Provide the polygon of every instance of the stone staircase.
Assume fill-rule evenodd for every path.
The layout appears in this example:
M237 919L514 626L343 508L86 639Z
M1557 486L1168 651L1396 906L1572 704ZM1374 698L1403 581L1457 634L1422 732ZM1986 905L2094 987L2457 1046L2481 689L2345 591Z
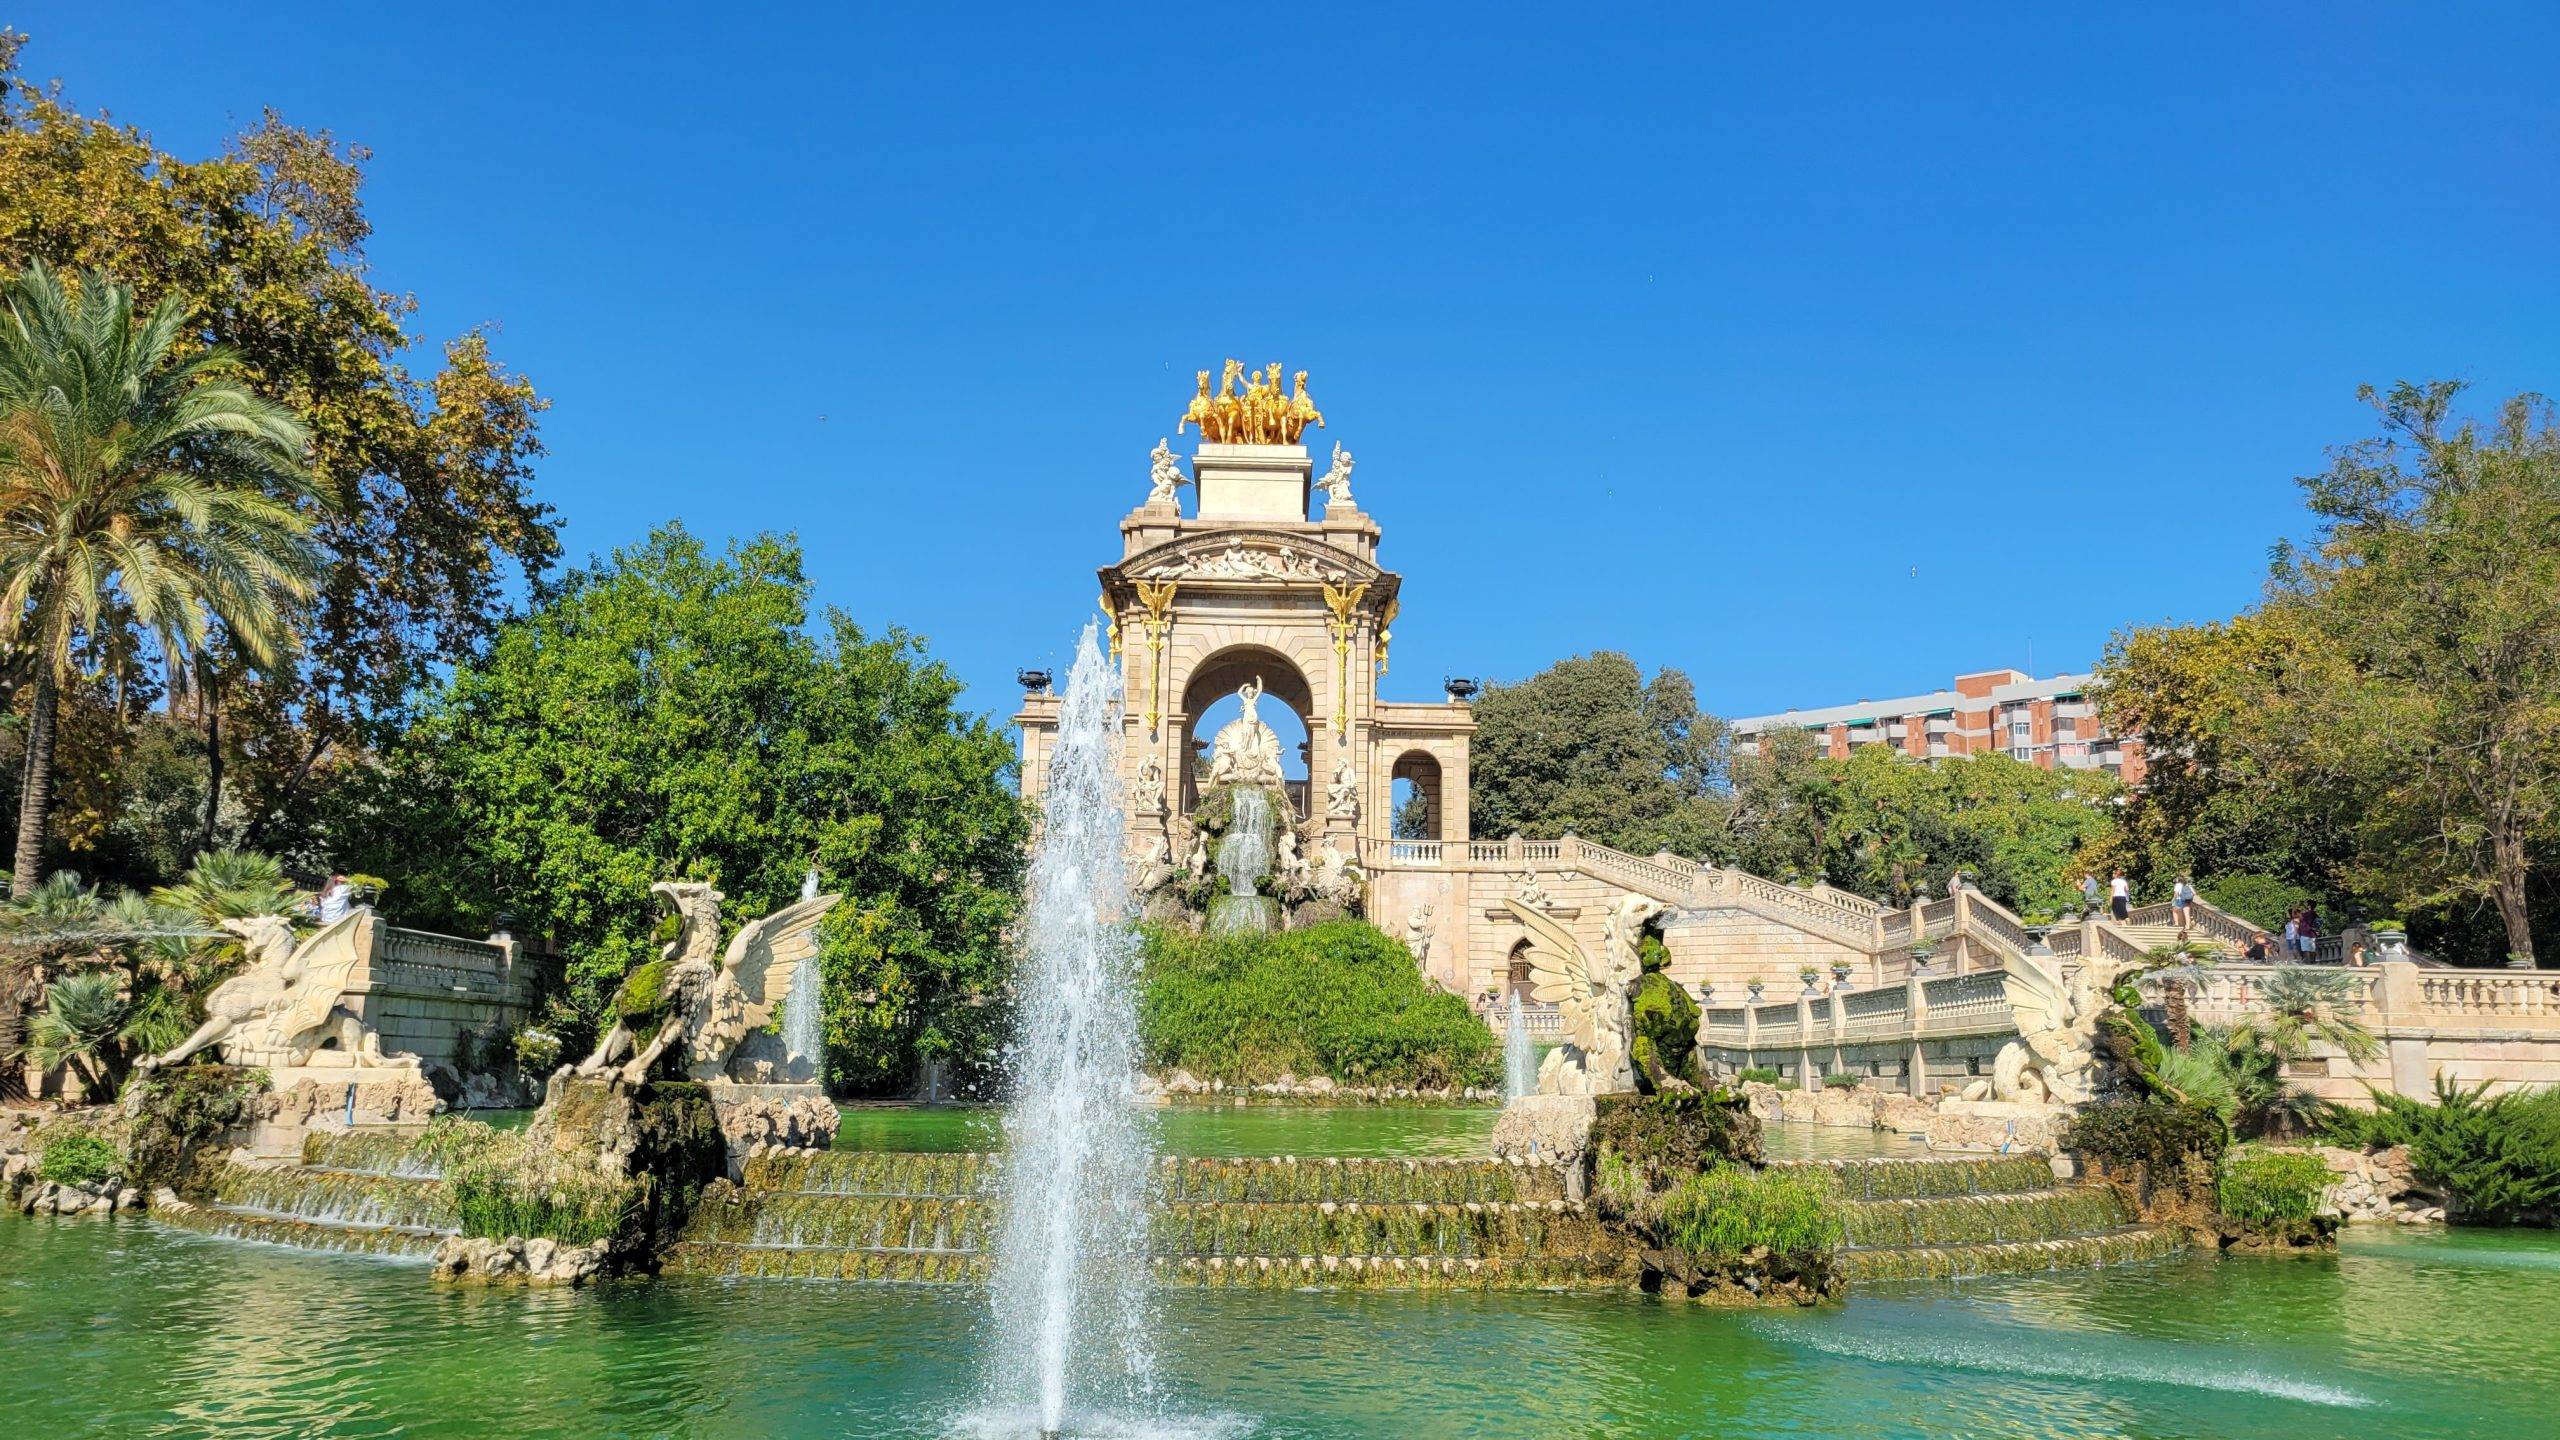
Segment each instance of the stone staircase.
M1850 1200L1841 1266L1851 1286L2091 1268L2175 1256L2186 1249L2185 1235L2173 1229L2140 1224L2121 1194L2104 1186L2057 1186L2049 1161L2040 1156L1986 1158L1892 1159L1790 1162L1829 1169L1840 1178Z
M156 1204L151 1213L158 1220L198 1232L310 1249L425 1259L442 1238L458 1230L458 1219L437 1167L417 1151L413 1134L310 1134L304 1138L301 1163L262 1161L228 1163L216 1180L214 1197L207 1204Z
M1159 1281L1215 1287L1441 1289L1602 1289L1625 1285L1628 1256L1583 1204L1566 1199L1555 1171L1486 1160L1168 1159L1158 1162L1151 1266ZM669 1272L919 1283L968 1283L984 1278L995 1219L996 1158L980 1154L794 1153L755 1155L733 1200L704 1204L666 1262Z

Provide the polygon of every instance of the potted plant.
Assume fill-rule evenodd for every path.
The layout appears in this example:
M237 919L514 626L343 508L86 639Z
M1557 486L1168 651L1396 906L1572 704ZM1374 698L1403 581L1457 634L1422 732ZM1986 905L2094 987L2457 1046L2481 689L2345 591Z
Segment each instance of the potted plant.
M1711 980L1699 982L1698 993L1701 1003L1711 1003L1715 992L1715 983Z
M1799 978L1803 985L1805 995L1813 995L1817 993L1816 986L1821 972L1814 966L1804 966L1799 971Z
M1852 967L1848 962L1835 962L1831 968L1834 981L1836 986L1845 986L1848 982Z
M2382 958L2395 959L2405 958L2408 935L2405 922L2397 917L2373 920L2369 926L2375 944Z
M1764 982L1756 979L1747 983L1748 997L1751 1002L1756 1003L1762 999L1764 988Z

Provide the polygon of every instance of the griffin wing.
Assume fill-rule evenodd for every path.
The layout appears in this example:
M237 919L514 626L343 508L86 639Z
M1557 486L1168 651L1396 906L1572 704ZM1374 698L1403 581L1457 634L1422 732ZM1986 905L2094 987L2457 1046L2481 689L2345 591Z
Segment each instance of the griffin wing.
M1567 928L1548 913L1510 898L1505 904L1527 933L1532 985L1529 998L1539 1002L1557 1004L1565 1033L1578 1045L1588 1050L1595 1044L1592 976L1588 958Z
M293 959L303 967L281 1033L296 1036L323 1024L346 988L360 957L356 942L366 911L352 911L298 944Z
M727 947L722 964L723 971L740 986L748 1001L750 1029L767 1022L772 1008L788 991L797 965L818 954L817 923L843 898L839 895L824 895L795 903L743 927Z

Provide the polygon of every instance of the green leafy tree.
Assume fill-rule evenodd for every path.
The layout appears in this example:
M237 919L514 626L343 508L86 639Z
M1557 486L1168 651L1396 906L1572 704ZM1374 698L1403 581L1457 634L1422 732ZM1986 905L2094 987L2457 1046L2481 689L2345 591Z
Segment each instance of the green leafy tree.
M955 709L960 684L902 631L874 638L832 611L814 627L797 543L765 536L716 555L674 526L565 579L426 701L415 728L363 785L350 787L330 834L341 855L397 884L407 914L475 930L506 914L568 955L567 1016L591 1033L619 980L654 953L652 881L690 876L718 883L733 924L795 900L808 866L845 897L821 931L828 1071L839 1088L877 1091L901 1084L926 1056L965 1072L990 1057L1007 982L1001 933L1013 914L1027 820L1009 783L1013 748L987 721Z
M1725 853L1726 816L1723 792L1728 735L1722 723L1700 711L1692 684L1679 670L1659 670L1649 682L1627 655L1605 651L1558 662L1523 682L1488 685L1473 706L1477 727L1471 746L1470 818L1477 838L1499 838L1515 832L1546 839L1568 832L1637 854L1663 850L1712 859Z
M115 705L81 705L65 737L83 746L61 770L82 782L60 840L136 881L158 881L224 840L272 849L303 843L320 796L368 750L390 744L425 686L485 643L518 580L537 578L558 558L555 517L529 493L542 397L497 361L483 331L455 334L423 365L417 300L375 281L364 250L372 232L361 195L367 151L265 113L217 155L192 159L160 150L143 131L83 112L18 71L19 36L0 31L0 270L35 262L104 268L132 285L146 306L174 299L191 321L177 348L223 347L245 386L289 408L307 425L313 492L298 499L323 561L316 583L289 618L306 642L284 666L259 671L227 634L163 674L113 681L117 702L167 699L166 715L146 721ZM168 748L135 740L137 729L181 732L196 774L173 787Z
M170 296L137 322L132 290L92 271L74 291L39 263L10 286L0 321L0 639L33 653L29 720L12 885L21 898L34 888L41 869L52 774L57 697L81 666L86 648L127 624L148 634L174 667L207 652L215 625L252 662L269 665L290 650L292 604L311 593L315 563L295 499L314 495L302 459L308 432L290 412L263 399L238 380L236 357L220 347L179 354L184 308Z

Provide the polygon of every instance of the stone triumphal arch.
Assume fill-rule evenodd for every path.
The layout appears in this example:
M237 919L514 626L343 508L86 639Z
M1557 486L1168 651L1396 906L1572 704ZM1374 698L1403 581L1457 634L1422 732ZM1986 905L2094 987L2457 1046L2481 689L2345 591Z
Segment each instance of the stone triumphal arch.
M1308 422L1322 424L1299 388L1297 424L1221 424L1205 378L1184 427L1201 420L1204 433L1187 474L1166 441L1152 453L1149 494L1121 522L1122 554L1099 571L1102 605L1124 681L1126 774L1133 852L1174 839L1206 776L1208 739L1199 722L1208 706L1250 684L1305 723L1304 781L1287 787L1298 824L1352 854L1392 833L1394 780L1430 781L1430 837L1461 842L1467 835L1469 707L1458 701L1397 702L1382 698L1402 580L1378 563L1380 525L1351 496L1352 456L1337 443L1320 478L1305 441ZM1023 738L1022 788L1036 799L1055 737L1058 697L1034 692L1015 717Z

